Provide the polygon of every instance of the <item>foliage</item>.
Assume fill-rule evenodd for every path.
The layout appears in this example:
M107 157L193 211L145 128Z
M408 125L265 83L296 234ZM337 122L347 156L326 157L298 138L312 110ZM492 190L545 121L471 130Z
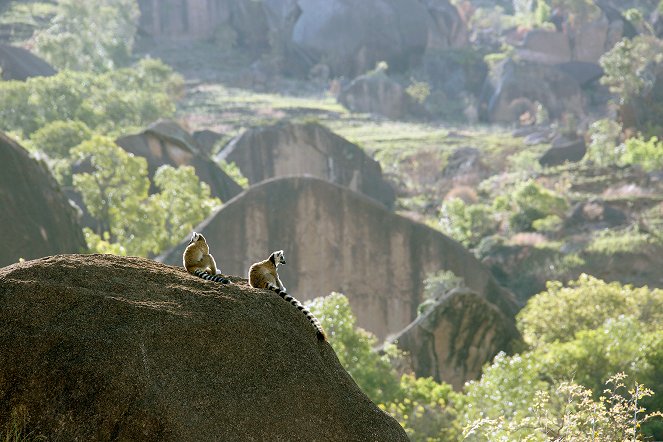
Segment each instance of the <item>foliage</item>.
M36 434L35 432L28 430L29 415L25 406L24 405L20 405L11 409L10 417L4 428L0 428L0 440L7 442L21 442L44 441L48 440L45 436Z
M624 152L622 156L622 160L625 164L636 165L640 165L646 171L663 170L663 142L656 137L652 137L648 140L638 137L628 139L625 143Z
M589 160L599 166L604 166L617 164L620 158L620 151L618 147L618 140L622 129L620 124L610 119L603 119L592 123L589 129L589 134L591 141L585 157L585 161Z
M518 316L518 325L530 349L515 356L498 355L490 367L485 369L481 380L467 384L462 413L462 418L473 437L468 440L494 440L499 437L509 440L575 440L582 427L567 426L574 423L595 421L595 430L612 441L610 434L624 434L627 429L616 416L606 420L604 411L611 412L620 402L610 402L611 395L604 396L603 387L613 373L623 371L634 379L634 385L651 384L657 396L639 398L642 407L652 412L660 411L663 404L659 396L663 390L660 380L663 375L663 317L660 313L663 302L663 291L644 288L635 289L615 283L608 284L587 275L565 287L558 283L551 283L548 291L534 297ZM638 427L638 437L653 436L660 438L662 429L660 423L652 421ZM583 391L581 396L571 397L566 394L561 402L550 401L570 385L573 391ZM587 415L582 398L593 402L590 408L599 414ZM546 425L540 425L542 416L553 417ZM544 432L558 429L558 434Z
M453 198L444 202L441 208L440 226L443 232L461 243L467 247L476 247L482 238L495 232L497 228L497 224L493 217L493 212L491 208L484 204L467 204L462 200L458 198Z
M221 169L241 187L244 189L248 188L250 184L248 179L242 173L238 166L233 162L228 162L224 160L220 160L218 163Z
M151 251L155 253L173 245L175 241L184 237L191 231L193 227L206 218L217 208L221 205L220 200L211 197L211 192L208 185L199 181L194 168L190 166L181 166L176 169L168 165L163 165L156 170L153 180L159 192L149 197L149 203L156 207L156 219L158 223L155 232L148 236L155 236L156 247Z
M598 232L592 237L591 241L586 248L586 252L604 255L611 256L621 253L633 253L641 250L648 245L661 240L647 233L642 233L633 228L623 229L624 230L612 229L606 229Z
M54 159L64 159L69 157L69 153L71 149L86 140L90 139L92 135L91 131L85 123L74 120L63 121L59 120L49 123L35 131L30 137L30 141L33 147L44 153Z
M641 404L643 399L651 396L653 392L635 381L629 389L625 383L626 375L619 373L609 379L606 383L605 395L600 396L597 400L593 399L592 391L580 385L570 382L559 383L553 391L545 390L538 391L531 406L531 414L516 420L509 420L504 417L479 419L466 429L464 435L468 441L488 441L501 440L578 442L640 440L642 435L640 429L643 423L655 417L660 417L660 413L646 413Z
M430 306L450 291L457 288L465 287L465 283L464 278L457 276L453 271L442 270L427 277L424 281L424 301L418 307L418 313L421 314L425 312L429 306Z
M636 288L616 282L608 283L588 275L581 275L578 280L569 282L567 287L558 282L548 282L547 290L532 298L517 316L518 326L526 342L535 347L546 343L571 341L581 330L595 330L608 319L624 315L638 318L652 325L663 326L663 301L663 290L657 289L651 290L646 287Z
M457 440L459 430L455 418L455 411L449 404L455 395L449 385L437 383L430 378L417 378L410 374L399 375L394 368L393 361L398 361L402 356L393 345L387 345L380 353L374 349L377 343L375 336L357 327L347 299L343 294L333 293L328 296L313 300L309 308L320 320L341 363L357 383L364 393L382 408L394 416L403 425L412 442Z
M173 70L159 61L145 58L130 68L125 68L101 74L63 71L52 77L35 77L22 81L0 81L0 129L7 131L16 131L24 137L28 137L47 124L56 121L80 121L96 132L118 132L146 125L161 117L171 116L175 110L174 99L181 85L181 78L173 74Z
M92 139L81 144L72 150L72 155L79 160L90 161L93 173L81 173L73 175L73 183L77 191L81 193L86 207L90 214L101 223L96 233L108 232L110 242L122 242L129 239L123 234L131 229L135 222L141 222L144 214L141 202L147 198L150 183L147 177L147 161L141 157L135 157L116 145L113 139L96 134ZM151 218L146 216L145 223Z
M37 52L58 69L65 69L102 72L127 65L130 59L139 15L137 0L101 0L93 2L81 0L58 0L56 17L51 22L51 26L38 34L35 40Z
M168 247L184 236L197 224L209 215L221 203L217 198L210 198L210 188L204 183L200 183L192 167L182 167L175 169L170 166L161 166L154 175L154 184L160 191L148 197L150 182L147 176L147 161L126 152L107 137L95 135L91 140L84 142L71 151L75 158L90 162L93 172L73 175L73 185L81 194L87 209L98 222L96 232L86 231L89 249L105 253L115 253L144 256L156 254Z
M424 81L417 81L413 79L411 83L404 91L417 103L423 104L431 93L431 89L429 84Z
M640 35L630 39L623 39L601 57L600 63L605 73L601 80L603 84L609 86L611 91L619 96L622 103L628 103L637 97L644 94L654 86L654 81L663 61L663 42L655 37L646 35Z
M528 180L520 185L515 191L512 196L511 205L512 214L510 218L510 226L517 231L530 231L534 229L533 224L536 220L544 219L552 215L563 216L568 209L568 203L563 197L550 190L545 188L533 180ZM499 205L503 201L497 201Z

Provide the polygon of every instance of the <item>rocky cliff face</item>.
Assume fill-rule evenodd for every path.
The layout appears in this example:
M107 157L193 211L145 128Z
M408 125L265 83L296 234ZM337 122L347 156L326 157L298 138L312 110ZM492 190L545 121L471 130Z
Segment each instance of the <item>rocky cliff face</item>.
M433 377L437 382L444 381L459 389L468 381L479 377L484 364L492 359L500 351L509 351L513 342L520 337L513 320L477 293L466 289L455 289L434 302L411 324L393 339L397 346L408 353L415 374L419 377Z
M174 268L143 259L101 255L62 255L16 264L0 270L0 427L4 429L14 409L27 412L26 431L53 440L115 440L160 441L229 440L408 441L404 431L396 421L381 411L362 393L341 365L328 343L319 343L306 318L276 295L248 287L245 280L233 277L234 285L222 285L191 276L181 268Z
M115 142L125 150L135 155L145 157L148 163L148 173L151 178L157 168L166 164L175 167L183 165L193 166L199 179L209 185L212 196L219 198L223 201L227 201L242 191L241 187L231 178L213 161L204 154L205 148L199 146L194 137L176 123L168 120L162 120L151 125L142 132L137 134L120 137Z
M392 207L395 199L394 190L383 178L380 164L365 154L362 149L317 123L301 124L286 122L248 130L234 139L222 149L217 158L236 163L244 176L253 184L274 177L292 175L309 175L327 180L364 194L382 203L387 207Z
M393 213L371 200L347 189L322 180L306 177L292 177L266 181L249 189L231 201L195 229L205 235L222 272L237 275L245 275L251 263L268 258L270 251L283 249L288 263L279 269L281 278L290 293L302 300L327 295L332 291L339 291L348 296L359 325L381 338L401 330L417 316L417 307L422 300L423 280L430 274L443 269L451 271L464 278L466 284L510 317L518 310L513 296L499 286L486 268L458 243L434 230ZM157 259L163 262L180 266L185 241Z
M17 262L19 258L30 259L52 254L79 252L86 249L86 244L74 210L45 166L30 158L27 151L0 131L0 242L2 246L0 253L0 267Z

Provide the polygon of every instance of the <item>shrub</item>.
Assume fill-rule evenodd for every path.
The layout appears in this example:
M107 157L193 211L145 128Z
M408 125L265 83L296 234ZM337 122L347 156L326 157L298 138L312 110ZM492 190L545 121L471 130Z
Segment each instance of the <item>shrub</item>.
M34 77L24 81L8 81L0 82L0 129L7 131L16 131L23 137L29 137L36 131L51 122L72 120L82 122L92 130L104 132L118 132L144 126L159 118L173 115L175 110L174 100L181 86L181 78L173 74L172 70L158 60L144 59L132 67L100 74L64 71L50 77Z
M59 0L55 17L51 22L51 26L38 34L35 39L36 51L57 68L85 71L105 71L124 66L129 62L137 27L139 12L137 0L100 0L93 2L81 0Z
M458 198L453 198L444 202L441 208L440 226L443 232L467 247L476 247L483 237L487 236L493 233L497 230L497 223L494 219L492 210L489 206L482 204L467 204L462 200Z
M622 156L622 160L625 164L636 165L640 165L646 171L663 170L663 143L656 137L652 137L648 140L638 137L628 139L625 143L624 152Z
M66 121L54 121L47 124L36 131L31 135L30 140L34 148L38 149L53 159L64 159L69 157L70 150L82 142L91 138L92 133L88 126L82 122L74 120Z

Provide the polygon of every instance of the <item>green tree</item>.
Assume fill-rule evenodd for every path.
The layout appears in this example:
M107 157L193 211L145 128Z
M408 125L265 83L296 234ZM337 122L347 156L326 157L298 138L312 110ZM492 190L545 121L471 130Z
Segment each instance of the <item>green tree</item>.
M429 378L417 378L411 374L399 375L393 366L400 364L403 356L393 345L387 345L380 351L376 350L377 340L374 335L356 326L356 321L346 297L338 293L333 293L326 297L316 299L311 302L310 309L320 320L341 363L357 383L364 393L382 408L394 416L402 425L413 442L456 441L460 431L457 425L454 408L450 405L455 395L448 384L440 384Z
M596 329L609 319L621 316L629 316L657 327L663 327L663 290L657 289L650 290L646 287L636 288L616 282L608 283L588 275L581 275L578 280L569 282L566 287L559 282L549 282L545 291L532 298L517 316L518 326L524 339L529 345L536 347L546 343L567 342L573 339L579 331Z
M182 81L169 67L157 60L143 59L133 66L100 74L68 71L63 71L52 77L35 77L22 81L0 81L0 130L18 132L22 137L27 138L46 124L57 121L80 121L94 131L107 134L124 132L147 125L159 118L172 116L175 111L174 101L180 92Z
M37 34L35 40L37 52L57 68L99 72L114 69L125 65L129 62L136 33L139 11L136 0L98 0L93 2L82 0L59 0L56 15L48 28Z
M147 161L126 152L109 137L96 135L90 140L84 142L71 151L76 159L89 161L94 172L73 175L73 185L81 194L86 207L90 213L98 222L97 229L85 231L89 249L104 253L114 253L144 256L152 256L173 245L221 204L218 199L210 197L210 190L208 185L199 181L192 166L182 166L176 169L167 165L160 167L155 174L154 183L159 192L149 196L150 181L147 175Z
M154 176L153 181L159 192L150 196L149 204L153 206L159 224L152 234L147 233L150 237L155 235L156 250L163 250L172 245L178 240L186 236L194 226L209 216L211 212L222 205L218 198L212 198L209 186L205 182L200 182L192 166L181 166L176 169L169 165L165 165L158 168Z
M34 148L39 150L54 159L64 159L69 158L69 154L71 149L86 140L90 139L92 135L91 131L85 123L73 120L63 121L62 120L50 122L33 133L30 137L30 141Z
M494 218L493 211L490 206L483 204L467 204L462 200L458 198L453 198L444 202L440 211L440 225L442 232L469 248L476 247L483 238L493 233L497 230L497 222Z
M621 160L626 164L639 165L646 171L663 170L663 143L656 137L651 137L648 141L640 137L636 137L626 140L624 150Z
M114 140L104 136L96 135L71 150L75 159L89 161L94 171L90 173L82 173L73 175L73 185L81 194L86 207L90 214L98 220L99 224L95 232L99 235L108 232L110 242L122 242L131 238L129 232L136 228L136 223L145 223L149 222L146 212L142 206L142 202L147 199L150 182L147 176L147 160L128 153L115 144Z
M511 209L513 212L509 220L512 228L517 231L529 231L534 229L534 223L538 220L542 220L553 216L562 217L568 209L568 203L562 196L542 186L532 179L518 186L512 196L512 205Z

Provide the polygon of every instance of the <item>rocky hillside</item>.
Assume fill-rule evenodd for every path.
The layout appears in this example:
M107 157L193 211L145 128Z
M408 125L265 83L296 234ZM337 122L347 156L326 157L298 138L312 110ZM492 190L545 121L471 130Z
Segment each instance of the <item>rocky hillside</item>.
M139 258L124 258L108 255L60 255L0 268L0 427L8 423L12 414L18 412L26 419L25 433L46 436L48 440L134 440L157 441L230 440L407 441L405 433L396 421L381 411L363 394L339 363L329 344L319 343L304 316L273 294L248 287L245 280L233 277L234 285L221 285L191 276L183 270Z
M0 267L17 262L20 258L29 259L59 253L71 253L80 252L86 249L86 244L74 210L45 166L31 158L26 150L4 134L0 132L0 240L3 245L0 254Z
M513 296L497 284L487 269L470 253L458 243L434 230L389 211L377 202L344 188L319 179L303 177L292 177L269 180L254 186L229 202L196 229L204 234L223 273L245 275L251 263L268 258L270 251L283 249L288 263L278 271L289 292L302 300L328 295L332 290L347 294L360 326L382 337L401 330L417 316L417 307L423 300L423 281L430 274L443 270L450 270L463 279L467 285L500 309L508 317L513 317L517 309ZM187 239L157 259L165 263L180 265Z

